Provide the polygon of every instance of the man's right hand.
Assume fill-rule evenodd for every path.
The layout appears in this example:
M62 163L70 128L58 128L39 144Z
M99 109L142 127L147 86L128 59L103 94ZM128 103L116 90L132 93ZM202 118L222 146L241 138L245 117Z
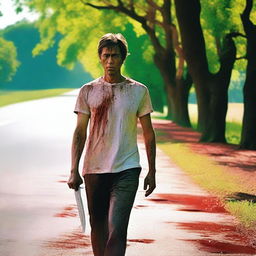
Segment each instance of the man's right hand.
M74 189L77 191L80 185L83 184L83 181L78 171L74 172L71 172L69 179L67 183L69 187L69 188Z

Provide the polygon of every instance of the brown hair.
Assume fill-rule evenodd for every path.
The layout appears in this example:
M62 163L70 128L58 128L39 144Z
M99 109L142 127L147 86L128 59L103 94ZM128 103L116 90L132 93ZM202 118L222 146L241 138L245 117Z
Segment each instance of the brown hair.
M126 40L122 34L118 33L119 34L108 33L101 37L101 38L98 45L98 54L100 58L100 56L104 47L110 48L116 46L118 46L120 50L122 59L123 61L126 59L128 52L128 45Z

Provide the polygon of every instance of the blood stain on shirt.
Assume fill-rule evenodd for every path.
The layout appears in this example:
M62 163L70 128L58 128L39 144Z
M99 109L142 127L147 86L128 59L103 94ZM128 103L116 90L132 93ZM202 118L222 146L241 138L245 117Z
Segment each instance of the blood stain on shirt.
M88 145L88 151L89 153L92 149L92 144L93 140L98 139L101 137L103 138L104 136L104 132L105 132L108 121L108 112L114 99L114 96L113 89L111 93L105 93L103 90L103 99L101 103L96 107L92 109L92 114L91 121L93 122L90 131L90 133ZM103 143L103 141L100 142Z

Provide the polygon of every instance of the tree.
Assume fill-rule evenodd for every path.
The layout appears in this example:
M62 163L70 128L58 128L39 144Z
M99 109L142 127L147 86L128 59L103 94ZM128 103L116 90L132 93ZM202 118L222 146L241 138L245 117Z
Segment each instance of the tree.
M154 62L162 75L165 86L165 90L167 95L168 111L168 116L176 123L183 126L190 126L190 122L189 118L187 105L189 92L192 82L188 72L180 72L183 68L183 55L178 43L178 33L175 25L173 21L172 13L171 9L172 5L171 0L155 1L151 0L143 1L127 1L123 0L113 1L90 1L82 0L83 4L99 10L111 10L115 12L124 14L141 25L144 30L148 35L154 49ZM176 67L176 52L180 60L179 70Z
M54 35L57 31L65 36L59 45L58 60L59 64L72 68L73 59L79 59L85 66L88 71L93 69L93 75L98 74L100 69L98 64L92 63L92 52L95 48L96 38L105 31L109 32L110 27L112 32L117 32L115 28L122 29L128 23L132 23L135 31L139 35L147 33L153 47L153 60L160 72L164 82L169 112L169 116L177 123L186 126L190 126L187 105L189 90L191 86L192 82L187 72L179 72L184 70L183 59L178 42L178 34L175 26L172 20L171 9L171 0L157 1L129 1L125 0L113 1L83 1L71 2L63 0L56 1L34 0L18 1L25 3L41 14L38 24L41 36L41 43L34 49L34 55L52 46ZM181 59L178 71L176 69L176 55ZM116 13L122 14L124 15L116 15ZM106 23L106 20L111 21Z
M201 5L199 0L192 0L188 1L184 0L175 0L176 14L180 30L183 50L186 61L195 86L199 113L199 130L202 132L201 141L214 142L226 142L225 135L225 121L227 109L227 93L233 67L236 57L236 48L232 37L238 34L229 32L223 35L223 40L216 36L216 42L219 61L219 71L213 74L209 71L209 63L207 57L204 37L200 21ZM226 9L229 3L225 1Z
M0 82L6 81L10 81L16 72L19 65L19 63L17 60L17 55L16 48L12 42L8 41L1 37L0 38Z
M152 101L155 111L163 111L164 97L162 81L158 71L152 63L151 54L151 50L146 54L137 51L139 44L142 48L149 49L150 47L148 37L139 33L139 28L136 35L133 31L133 25L128 22L125 17L118 16L114 13L107 12L103 12L89 8L85 11L85 7L80 1L75 3L70 3L66 1L56 1L45 4L45 1L29 1L30 7L41 13L41 17L37 25L41 37L40 41L33 50L33 56L38 55L55 44L58 45L57 61L59 65L72 70L77 61L81 62L86 70L94 77L101 75L101 67L99 64L96 47L100 36L110 31L117 33L121 31L124 35L128 37L129 47L131 54L127 59L123 70L124 74L133 77L146 84L153 96ZM103 22L98 22L95 26L95 20L101 21L106 19L111 20L111 24ZM56 41L56 35L60 39ZM88 13L91 15L84 15Z
M250 14L252 10L253 4L253 0L246 0L246 5L244 10L242 14L241 13L241 18L247 41L246 57L247 61L246 74L246 78L244 86L244 111L242 131L240 144L241 148L252 149L256 150L256 117L255 113L256 107L256 25L252 22L250 18Z
M33 23L23 21L13 25L9 26L2 31L3 37L7 40L13 42L17 50L17 57L22 64L20 66L11 81L2 83L2 88L9 90L19 90L59 88L76 88L84 83L84 82L92 79L92 77L84 71L82 65L77 63L72 71L58 65L57 65L56 61L57 45L60 39L60 36L56 36L56 43L53 47L36 57L32 57L32 51L39 40L39 34Z
M241 52L241 47L244 43L237 39L239 29L235 28L238 24L237 19L233 27L234 11L234 1L225 0L221 1L191 0L192 1L176 0L176 15L178 20L183 48L179 43L179 32L175 24L176 20L173 10L171 0L148 0L144 1L118 0L104 0L100 1L84 0L73 2L62 0L55 1L37 0L23 0L33 8L42 14L38 24L41 36L41 41L34 50L34 54L38 54L42 51L52 46L54 42L54 35L58 32L64 36L59 45L58 58L59 64L71 68L76 60L81 61L89 72L94 76L100 72L100 66L92 61L98 57L93 55L98 36L110 30L114 32L125 31L126 24L131 23L138 36L145 34L149 37L151 44L148 48L153 55L153 61L158 68L164 81L166 94L168 99L169 114L176 123L186 126L190 125L187 108L188 95L192 80L188 74L191 73L195 86L199 111L199 123L198 127L202 134L201 140L211 142L225 142L225 120L227 109L227 93L236 57L236 51ZM189 72L186 72L184 57L188 63ZM237 0L235 2L241 4L242 0ZM201 12L201 3L203 7L203 12ZM209 44L208 38L212 40ZM205 37L207 41L205 45ZM201 25L202 20L203 30Z

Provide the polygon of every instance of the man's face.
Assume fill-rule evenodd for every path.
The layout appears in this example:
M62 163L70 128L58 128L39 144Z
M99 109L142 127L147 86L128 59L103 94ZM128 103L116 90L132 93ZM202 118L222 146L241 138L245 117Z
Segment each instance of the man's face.
M104 47L102 50L102 52L100 56L100 61L104 69L105 76L106 75L113 76L120 73L120 70L123 63L120 50L118 46L114 46L112 47L108 47L110 48Z

